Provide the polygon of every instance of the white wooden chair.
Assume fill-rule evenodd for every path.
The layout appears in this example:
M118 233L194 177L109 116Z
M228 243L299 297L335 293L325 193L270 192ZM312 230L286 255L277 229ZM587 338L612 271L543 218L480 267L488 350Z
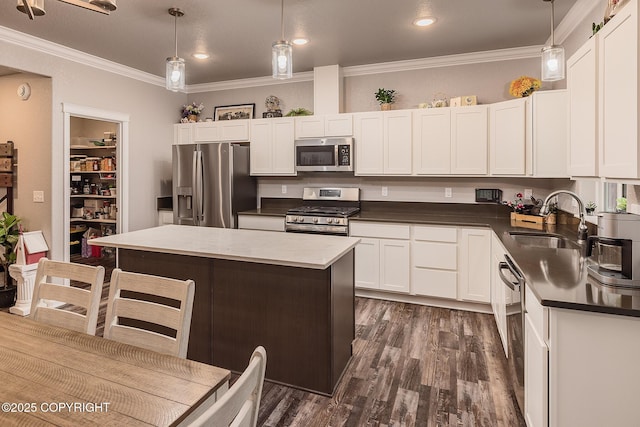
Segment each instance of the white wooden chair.
M213 405L208 408L195 420L188 425L192 427L204 426L211 427L256 427L266 367L266 351L262 346L258 346L254 351L250 359L248 367L226 393L221 396Z
M65 262L53 261L46 258L41 258L38 264L32 300L31 316L34 320L55 326L62 327L89 334L95 336L100 301L102 292L105 271L104 267ZM89 289L84 289L80 287L51 283L52 278L66 279L91 285ZM45 300L61 302L66 304L58 307L48 306ZM66 303L80 308L84 313L72 310Z
M179 280L163 277L137 273L125 272L119 269L114 269L110 283L110 291L104 329L104 338L113 340L186 359L195 289L195 284L193 280ZM154 296L179 301L179 308L157 302L152 302ZM152 328L155 324L175 331L175 337L158 332L158 328ZM130 319L146 323L136 322L135 326L129 325L123 319ZM136 294L126 293L124 297L122 291L136 292ZM147 294L148 300L139 294Z

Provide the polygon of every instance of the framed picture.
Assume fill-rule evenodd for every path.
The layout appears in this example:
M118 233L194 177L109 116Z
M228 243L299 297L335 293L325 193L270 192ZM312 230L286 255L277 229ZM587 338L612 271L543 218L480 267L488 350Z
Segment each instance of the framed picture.
M214 109L214 121L227 120L246 119L250 119L254 118L255 103L248 104L225 106L216 106Z

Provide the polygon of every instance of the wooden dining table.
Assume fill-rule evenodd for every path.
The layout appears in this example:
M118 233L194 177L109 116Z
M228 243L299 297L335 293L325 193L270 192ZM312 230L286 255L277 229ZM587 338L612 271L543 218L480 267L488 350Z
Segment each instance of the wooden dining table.
M140 425L167 426L184 424L205 406L216 399L228 389L230 374L228 370L155 352L105 339L37 322L0 311L0 426L20 425L101 426L131 426Z

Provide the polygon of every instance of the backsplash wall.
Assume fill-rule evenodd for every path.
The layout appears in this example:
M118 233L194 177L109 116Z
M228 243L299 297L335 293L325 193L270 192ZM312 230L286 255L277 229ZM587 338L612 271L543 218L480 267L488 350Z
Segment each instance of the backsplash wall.
M306 174L288 178L278 177L262 177L258 179L258 198L302 198L303 187L359 187L361 191L361 199L369 201L405 201L426 202L475 203L475 188L500 188L503 192L503 199L512 200L516 193L529 189L533 189L533 195L537 198L543 198L553 190L562 189L573 189L574 183L568 179L497 178L454 178L444 177L440 178L410 177L360 177L330 173L326 174ZM452 198L445 197L445 188L451 188ZM383 186L387 188L387 196L382 195ZM286 187L286 193L283 193L283 187Z

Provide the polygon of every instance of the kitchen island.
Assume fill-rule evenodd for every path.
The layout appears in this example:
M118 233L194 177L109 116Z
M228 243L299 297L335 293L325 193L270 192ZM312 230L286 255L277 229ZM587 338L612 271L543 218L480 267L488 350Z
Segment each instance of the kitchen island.
M268 380L323 394L331 395L352 353L351 345L355 335L353 249L360 239L346 237L171 225L158 227L93 239L90 244L118 248L118 266L124 270L194 280L196 287L188 353L187 358L240 372L245 369L250 354L258 344L266 347L268 358L266 376Z

